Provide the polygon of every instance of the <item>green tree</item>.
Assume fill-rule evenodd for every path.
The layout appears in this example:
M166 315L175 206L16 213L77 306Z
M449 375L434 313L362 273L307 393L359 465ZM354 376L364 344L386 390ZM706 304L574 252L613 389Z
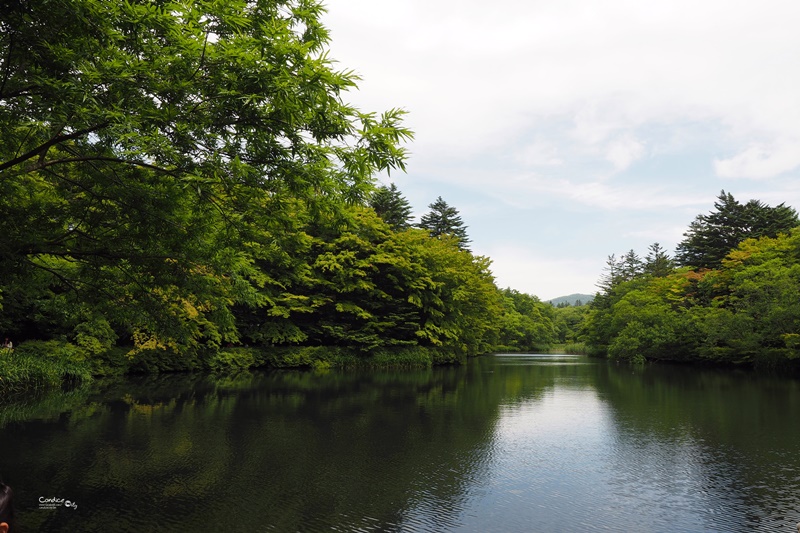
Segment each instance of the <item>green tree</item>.
M427 230L432 237L438 237L444 235L450 235L458 239L459 247L465 250L468 250L469 239L466 232L467 227L464 224L457 209L450 206L439 196L436 201L428 206L430 211L421 217L419 225L421 229Z
M673 261L657 241L649 246L647 255L645 258L643 269L644 273L656 277L663 277L669 274L673 268Z
M498 324L502 311L502 299L490 270L491 260L483 256L475 256L462 248L460 240L453 236L446 234L432 240L424 231L400 232L397 237L416 240L418 253L415 261L424 266L429 273L432 284L429 290L417 290L417 294L409 299L422 303L422 316L421 329L417 334L422 344L447 348L463 355L475 355L488 352L496 345Z
M631 280L640 275L644 272L644 263L635 251L631 249L621 258L622 264L620 274L623 280L627 281Z
M382 220L371 211L361 207L353 207L346 224L327 228L321 233L317 231L308 255L312 278L303 286L290 288L309 302L311 312L302 312L296 315L296 323L305 334L308 344L346 346L369 351L378 347L417 344L423 310L422 299L410 297L417 294L415 288L427 291L432 289L433 283L423 264L414 258L419 251L413 246L409 246Z
M698 215L684 234L685 239L676 248L676 260L679 265L690 266L697 268L718 268L723 258L741 242L748 238L756 238L764 236L773 237L786 232L800 224L795 210L783 204L771 207L757 200L751 200L745 204L738 203L731 194L723 190L714 205L714 210L706 215Z
M609 358L642 363L645 359L658 359L679 360L690 359L697 344L694 324L688 315L684 305L686 291L691 281L684 275L677 275L664 278L656 278L630 283L625 294L613 305L611 322L612 334L608 348Z
M500 348L504 350L511 350L519 352L532 352L544 350L556 339L556 333L552 318L548 315L548 311L552 306L542 303L537 297L508 288L501 291L503 299L503 313L500 324L499 340Z
M796 229L789 234L771 238L749 239L743 242L723 260L721 268L704 276L699 285L707 293L713 296L697 313L704 332L704 342L700 352L703 357L718 360L769 364L800 358L800 301L797 297L800 286L800 257L796 254L800 243L800 230Z
M657 243L651 246L643 265L643 276L635 274L636 256L630 251L621 261L610 255L601 284L602 291L591 304L582 331L590 354L637 362L656 359L707 361L764 366L787 365L800 360L800 301L797 297L800 287L800 232L795 211L782 205L772 208L754 200L742 205L723 192L715 213L697 218L687 234L692 236L681 244L683 252L702 259L680 268L673 268L672 262ZM745 238L749 233L776 232L774 237Z
M399 145L412 135L399 124L403 111L391 110L380 116L362 112L344 102L341 95L356 85L353 73L335 70L325 51L329 34L319 21L324 9L316 0L236 0L177 3L97 0L6 2L0 10L0 267L4 322L33 333L79 334L80 317L100 312L127 338L140 344L175 346L234 341L239 337L230 310L231 304L266 305L260 285L274 283L256 264L260 259L255 247L274 247L274 235L292 224L292 201L303 198L311 214L338 210L343 203L362 201L371 188L374 173L404 166L405 151ZM281 259L275 250L268 261Z
M553 321L558 343L568 343L581 341L583 325L589 310L589 306L579 305L560 308L555 308L555 316Z
M702 361L769 366L791 363L800 359L800 301L797 297L800 286L800 228L774 238L747 239L728 254L717 269L696 271L688 267L676 269L664 276L643 276L617 284L592 302L584 330L591 353L622 360L637 361L660 359Z
M369 204L384 221L395 231L401 231L407 229L411 226L411 207L408 201L400 192L393 182L390 187L382 186L375 191L370 199Z
M607 294L617 285L623 281L625 281L624 268L624 261L617 259L615 254L611 254L607 258L601 277L597 284L598 288L600 288L603 294Z
M279 249L293 246L283 260L270 251L259 265L269 278L260 290L264 302L260 307L238 306L236 312L245 340L257 344L299 344L321 346L343 346L367 352L389 347L415 345L438 348L449 356L474 355L487 352L495 345L501 309L501 299L490 272L488 260L460 249L455 238L447 235L432 240L425 231L413 228L400 232L393 231L373 210L360 206L350 206L340 213L323 218L313 218L298 205L294 220L296 225L286 238L279 239Z

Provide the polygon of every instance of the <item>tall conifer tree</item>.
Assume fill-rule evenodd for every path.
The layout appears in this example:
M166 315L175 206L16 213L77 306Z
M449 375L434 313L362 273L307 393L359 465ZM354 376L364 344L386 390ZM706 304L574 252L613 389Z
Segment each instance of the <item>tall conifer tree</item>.
M663 277L669 274L673 267L673 261L659 243L655 242L648 249L648 253L645 259L644 272L655 277Z
M751 200L744 204L739 203L732 195L723 190L714 205L715 210L706 215L698 215L684 234L685 239L676 248L676 261L681 265L703 268L717 268L725 256L741 242L748 238L775 237L780 233L786 233L792 228L797 226L800 222L794 209L783 204L771 207L757 200Z
M451 235L459 239L459 247L464 250L469 250L467 245L470 241L466 232L467 227L464 224L459 214L458 210L450 206L439 196L435 202L429 205L431 211L421 217L419 227L428 231L433 238L445 234Z
M396 231L401 231L410 228L411 212L411 206L405 197L400 193L395 184L391 184L391 186L382 186L377 189L370 199L370 205L380 217Z

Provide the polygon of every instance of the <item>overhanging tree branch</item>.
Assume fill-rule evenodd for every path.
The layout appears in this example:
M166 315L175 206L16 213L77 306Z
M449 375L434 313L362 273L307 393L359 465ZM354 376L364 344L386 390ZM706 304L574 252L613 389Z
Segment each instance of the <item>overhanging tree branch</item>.
M54 165L78 162L100 161L117 163L146 168L168 174L174 175L174 172L159 166L137 161L127 160L122 158L103 156L82 156L80 157L66 158L41 162L31 167L31 170L40 170Z
M4 163L0 163L0 171L5 170L35 157L44 153L50 148L62 142L69 140L76 139L99 130L109 125L109 121L65 135L57 135L45 143L26 153ZM37 168L43 168L38 165Z

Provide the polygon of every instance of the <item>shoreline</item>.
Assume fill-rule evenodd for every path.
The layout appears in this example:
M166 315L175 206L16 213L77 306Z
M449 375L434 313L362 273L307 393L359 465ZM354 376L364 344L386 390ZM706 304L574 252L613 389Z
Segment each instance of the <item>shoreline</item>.
M118 347L96 354L87 354L71 343L55 341L30 341L22 343L11 352L0 354L0 395L7 396L51 389L76 386L92 382L97 378L133 375L154 375L166 373L197 372L217 373L261 369L305 369L321 371L332 369L419 369L442 365L463 364L470 355L433 347L409 346L383 348L366 351L346 347L312 346L234 347L199 350L181 353L159 349L142 350L130 356L133 347Z

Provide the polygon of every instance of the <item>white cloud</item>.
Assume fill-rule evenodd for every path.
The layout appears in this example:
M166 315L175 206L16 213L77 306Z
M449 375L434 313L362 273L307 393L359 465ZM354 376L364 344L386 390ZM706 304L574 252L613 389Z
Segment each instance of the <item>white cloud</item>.
M541 197L558 199L562 202L566 202L604 210L618 210L623 209L633 211L668 209L690 206L700 206L710 202L708 197L692 192L685 192L680 189L676 190L668 184L625 184L613 185L604 180L592 181L581 181L549 177L536 174L517 175L512 179L493 182L489 193L494 197L499 199L510 205L522 206L526 197Z
M715 118L737 131L796 132L800 126L800 76L793 51L800 49L800 36L795 23L800 17L800 2L768 0L759 3L745 2L676 0L668 3L632 2L628 0L543 2L497 1L490 8L483 2L466 0L455 2L329 0L327 21L333 28L333 56L365 76L358 100L378 107L407 106L420 140L444 148L484 149L504 143L542 116L572 117L587 142L597 142L645 123L671 121L678 117Z
M752 145L738 154L728 159L715 159L714 166L717 175L727 178L746 178L759 179L775 177L785 172L790 171L800 166L800 142L790 143L784 142L779 144L767 145Z
M579 266L546 261L543 257L574 257L600 247L612 251L632 248L631 240L664 242L678 238L692 217L711 208L722 187L742 200L756 198L800 207L800 69L796 69L797 50L800 50L800 3L795 0L674 0L670 2L638 2L633 0L326 0L329 12L324 21L332 32L331 56L362 75L361 90L343 97L368 112L401 106L409 111L406 124L417 133L410 147L409 175L397 180L418 211L440 194L457 207L486 205L486 214L470 207L471 224L490 244L475 242L476 247L491 246L509 227L532 228L516 253L489 249L501 283L534 293L525 274L563 280L566 293L580 291L562 276ZM581 216L557 221L567 246L536 232L551 221L545 217L562 217L554 205ZM751 178L747 190L732 190L730 178ZM594 280L603 263L585 267ZM597 229L587 236L586 223Z
M559 166L563 164L563 160L559 157L558 148L554 143L542 139L538 139L533 142L523 147L516 155L516 160L526 166L534 167L543 166Z
M621 171L626 169L635 161L641 158L644 154L644 145L640 142L628 135L608 143L606 150L606 154L605 158L612 163L617 171Z

